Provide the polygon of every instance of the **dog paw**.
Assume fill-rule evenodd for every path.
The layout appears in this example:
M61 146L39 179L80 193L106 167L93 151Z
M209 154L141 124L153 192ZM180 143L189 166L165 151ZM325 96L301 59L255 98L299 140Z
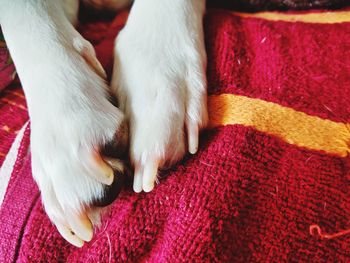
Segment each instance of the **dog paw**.
M207 100L205 67L206 69L206 57L202 32L177 31L170 28L160 29L152 24L145 30L139 26L134 26L129 22L119 35L116 41L115 52L115 60L112 84L112 90L118 98L121 108L124 112L129 125L130 135L130 159L135 169L133 187L135 192L150 192L154 187L157 176L158 169L173 164L182 158L187 151L193 154L197 152L199 131L207 125Z
M106 75L96 56L92 45L75 30L66 17L60 1L3 1L1 8L9 11L1 14L1 26L24 90L26 97L31 126L31 151L33 176L39 187L44 207L46 212L64 238L76 246L81 246L92 238L94 221L98 215L96 206L106 205L116 197L123 182L125 168L120 158L126 148L126 139L127 131L123 129L123 114L110 100L108 87L104 79ZM24 23L14 23L14 18Z
M107 87L104 80L105 74L95 55L94 50L90 43L80 37L74 37L70 46L61 47L56 54L51 53L52 59L42 60L37 71L32 71L32 77L29 83L31 87L24 87L31 91L27 95L31 124L31 138L32 172L41 192L43 204L46 212L61 234L65 239L74 245L80 247L86 242L91 240L93 233L93 224L96 207L110 204L117 196L123 183L125 168L120 158L126 150L127 138L122 112L109 101Z

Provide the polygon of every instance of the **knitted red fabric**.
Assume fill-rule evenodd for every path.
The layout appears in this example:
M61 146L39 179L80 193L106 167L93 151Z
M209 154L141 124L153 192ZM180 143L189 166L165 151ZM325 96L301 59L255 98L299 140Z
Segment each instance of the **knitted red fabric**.
M325 152L307 149L244 125L228 125L203 132L199 154L188 156L177 166L163 174L160 185L151 193L135 194L129 184L112 206L102 228L96 231L95 238L81 249L72 247L62 239L43 211L38 192L30 173L30 157L20 153L0 214L0 262L136 262L140 261L157 262L350 262L350 234L329 240L309 234L309 225L318 224L324 232L332 233L350 228L349 159ZM349 56L350 36L349 23L328 25L304 23L276 22L253 18L243 18L226 11L214 11L206 16L206 33L209 61L208 73L210 94L232 93L271 102L312 115L335 121L349 122L350 78L350 60ZM113 23L96 23L82 26L83 34L96 45L98 54L104 65L111 68L113 38L120 28L122 19ZM27 131L23 145L29 140Z
M18 130L23 126L24 122L28 119L23 92L18 82L12 84L12 86L8 87L15 77L15 69L5 42L0 27L0 143L0 168L1 166Z
M0 92L10 83L12 82L15 76L15 69L11 59L2 33L1 28L0 29Z
M22 127L27 120L28 120L28 116L25 99L23 92L18 82L14 82L13 84L7 87L0 94L0 168L18 132Z
M215 53L216 58L211 60L208 66L210 93L232 93L257 98L287 106L306 113L338 121L350 122L350 110L349 101L350 85L349 70L346 65L350 65L350 30L349 23L331 24L314 24L279 22L273 22L265 20L250 19L234 16L228 12L222 12L218 11L209 16L206 21L207 31L207 45L210 54Z

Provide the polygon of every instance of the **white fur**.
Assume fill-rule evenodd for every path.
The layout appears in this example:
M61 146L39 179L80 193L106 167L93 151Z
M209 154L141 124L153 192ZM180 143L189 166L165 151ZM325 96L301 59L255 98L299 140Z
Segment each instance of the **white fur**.
M62 5L60 1L32 0L0 0L0 22L25 92L31 121L31 143L33 175L41 191L45 210L60 232L67 240L78 246L82 245L82 240L90 241L92 233L83 223L87 207L93 200L101 197L104 185L94 178L100 176L101 170L91 156L101 146L112 140L122 121L124 115L107 100L106 83L96 73L99 69L97 65L91 67L91 62L96 60L91 46L73 27L69 22L75 23L78 5L76 0L65 0ZM134 188L136 192L152 190L158 167L173 163L182 158L186 151L186 126L188 137L189 151L195 153L198 142L198 129L205 126L207 121L206 102L206 80L205 75L206 59L203 36L202 21L206 0L136 0L126 26L116 41L114 70L112 87L129 122L131 140L130 153L132 161L136 167ZM128 4L130 0L84 0L95 6L116 9ZM72 236L68 230L72 228L76 235Z
M66 16L71 23L72 25L76 26L78 21L79 2L79 0L62 0L63 4L63 8L66 15Z
M32 167L33 175L42 193L42 199L47 213L56 226L67 225L74 228L69 221L76 215L82 213L86 206L94 199L102 197L104 186L95 179L97 173L102 173L93 161L91 155L94 150L112 140L123 118L122 113L108 101L106 91L108 87L105 83L86 62L74 45L77 41L87 43L67 20L59 3L55 1L10 0L2 3L0 12L1 24L5 37L26 95L31 123L31 139Z
M153 189L157 167L172 164L182 158L186 151L185 127L194 130L205 126L207 122L206 101L206 79L205 75L206 59L203 36L202 20L206 2L202 0L137 0L132 8L127 24L118 37L116 43L114 73L112 87L129 121L131 142L130 149L131 159L136 168L134 190L138 192L142 190L148 191ZM196 148L189 151L195 152ZM193 148L197 147L195 142ZM189 147L193 143L189 142Z

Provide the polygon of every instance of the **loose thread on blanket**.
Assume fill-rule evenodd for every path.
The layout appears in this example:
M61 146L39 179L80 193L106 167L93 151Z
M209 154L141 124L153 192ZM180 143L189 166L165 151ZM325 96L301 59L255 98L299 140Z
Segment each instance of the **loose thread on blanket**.
M350 229L344 230L341 231L333 234L322 233L320 226L316 225L310 225L309 232L311 233L309 234L313 236L317 235L321 237L321 239L332 239L343 236L349 234L350 234Z

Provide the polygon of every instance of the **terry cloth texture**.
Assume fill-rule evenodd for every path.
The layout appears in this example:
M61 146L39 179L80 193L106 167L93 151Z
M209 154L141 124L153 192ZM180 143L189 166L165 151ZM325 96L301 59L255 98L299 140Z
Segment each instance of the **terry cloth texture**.
M73 247L62 239L43 211L38 190L31 177L30 158L27 153L29 130L25 132L10 183L0 211L0 262L266 262L350 262L350 234L332 238L323 238L315 231L310 231L310 226L317 224L324 233L336 233L350 228L349 126L350 116L350 13L332 13L337 19L330 19L328 13L298 14L267 13L251 15L216 10L209 11L205 19L206 42L209 62L208 67L210 128L202 134L199 154L186 157L181 163L163 173L159 184L152 193L133 194L131 183L126 187L112 206L101 229L96 231L94 239L81 249ZM87 22L80 27L81 33L95 45L98 56L110 74L113 61L112 52L114 38L124 24L127 14L122 12L111 22Z

